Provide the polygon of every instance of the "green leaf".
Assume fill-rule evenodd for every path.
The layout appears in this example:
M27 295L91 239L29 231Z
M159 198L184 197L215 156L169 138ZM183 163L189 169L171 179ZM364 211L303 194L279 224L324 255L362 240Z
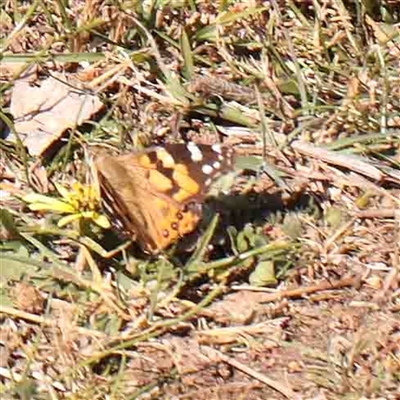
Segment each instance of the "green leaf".
M95 223L100 227L104 229L109 229L111 226L110 222L106 216L102 215L95 215L93 218L94 223Z
M226 25L239 20L257 14L268 9L265 7L255 8L257 7L251 7L241 12L237 12L233 11L221 13L217 18L216 22L205 27L197 32L195 36L196 40L201 41L217 41L217 27Z
M22 233L21 236L28 242L38 250L40 255L38 258L46 259L46 258L52 262L56 263L59 261L57 255L54 253L44 245L37 239L34 236L27 233Z
M28 207L33 211L41 211L45 210L66 213L72 213L76 212L75 208L70 204L58 199L35 193L31 193L23 197L23 202L29 203Z
M13 280L18 281L22 279L23 275L27 274L30 271L32 271L32 267L24 262L15 259L13 260L6 258L6 254L12 254L16 257L23 259L29 258L29 253L27 249L21 242L17 241L7 242L7 247L0 248L0 281L9 281Z
M179 78L169 73L166 77L165 90L176 100L183 106L187 107L189 105L189 101L187 97L188 94L184 87L180 84Z
M326 209L325 214L325 220L331 227L335 229L339 228L342 223L343 223L345 215L343 213L340 209L334 207L330 207Z
M255 128L259 125L256 119L249 115L245 115L242 111L235 107L228 104L219 105L211 103L205 104L192 106L192 110L198 113L209 116L213 118L220 118L245 127Z
M250 274L249 279L249 283L254 286L258 286L275 285L277 284L277 280L275 274L275 270L273 261L269 260L270 261L263 261L259 262L255 270Z
M183 73L185 78L188 80L192 79L192 78L194 74L194 64L192 52L190 43L189 38L184 28L182 28L182 30L180 38L180 46L184 61L184 71Z
M14 217L11 212L5 209L0 208L0 221L2 225L5 229L9 238L16 238L20 235L19 234L18 230L15 224Z
M293 214L287 214L284 219L284 221L282 227L282 231L289 237L294 240L295 240L301 237L302 233L302 225L300 220L297 215Z
M215 230L217 226L219 219L219 215L215 214L201 238L198 242L196 249L185 266L185 270L189 272L197 272L198 265L202 262L203 257L212 238Z
M263 165L263 161L262 157L256 156L236 156L235 161L235 168L240 169L245 169L250 171L259 172L261 169Z
M60 219L57 224L58 227L61 228L81 218L81 214L70 214Z
M30 210L35 211L51 211L63 213L74 213L76 210L70 205L66 203L59 201L54 201L56 202L44 204L46 203L35 203L31 204L28 206Z

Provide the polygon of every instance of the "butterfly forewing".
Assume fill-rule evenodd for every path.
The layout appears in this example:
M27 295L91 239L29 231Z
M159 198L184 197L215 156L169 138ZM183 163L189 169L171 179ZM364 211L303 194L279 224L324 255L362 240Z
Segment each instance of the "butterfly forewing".
M118 157L109 156L98 157L95 161L95 165L100 186L102 204L105 211L109 218L111 223L117 232L126 237L136 237L139 233L135 227L146 227L146 219L142 212L143 209L140 205L140 198L136 195L135 184L135 180L130 177L125 165L118 160ZM140 229L144 235L147 229Z

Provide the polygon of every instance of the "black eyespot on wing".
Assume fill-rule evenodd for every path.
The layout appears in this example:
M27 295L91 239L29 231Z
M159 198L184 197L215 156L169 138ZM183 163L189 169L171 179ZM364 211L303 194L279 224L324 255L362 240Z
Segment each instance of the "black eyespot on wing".
M168 238L169 236L169 232L166 228L165 230L163 230L162 234L164 238Z

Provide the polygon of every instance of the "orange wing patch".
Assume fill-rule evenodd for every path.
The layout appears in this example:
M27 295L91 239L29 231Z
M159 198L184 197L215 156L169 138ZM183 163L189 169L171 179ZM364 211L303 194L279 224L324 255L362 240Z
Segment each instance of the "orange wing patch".
M148 176L148 180L151 185L155 187L158 191L163 192L167 192L167 191L172 189L173 187L173 181L161 173L156 170L150 170Z
M159 250L163 250L183 236L193 231L196 227L200 219L200 216L189 208L185 209L186 208L181 209L172 205L160 198L157 198L155 204L156 207L164 211L164 219L159 222L157 230L159 234L155 241L156 246Z

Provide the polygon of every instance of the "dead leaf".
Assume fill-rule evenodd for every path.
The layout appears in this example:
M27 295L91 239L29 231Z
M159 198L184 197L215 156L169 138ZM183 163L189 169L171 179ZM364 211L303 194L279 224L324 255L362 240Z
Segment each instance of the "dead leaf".
M44 299L42 295L36 287L26 282L18 282L12 291L13 298L15 306L20 310L31 313L39 314L43 312L44 303Z
M164 345L171 357L178 371L181 376L199 371L204 369L210 365L213 362L201 352L201 347L195 339L189 338L185 338L170 336L162 341Z
M14 127L30 154L36 156L40 155L53 143L59 139L66 130L80 125L101 109L103 105L96 95L91 94L84 90L79 89L79 81L75 80L72 74L53 73L49 78L33 84L25 79L18 79L14 85L11 100L10 111L14 118ZM15 137L11 136L11 140L15 140Z

